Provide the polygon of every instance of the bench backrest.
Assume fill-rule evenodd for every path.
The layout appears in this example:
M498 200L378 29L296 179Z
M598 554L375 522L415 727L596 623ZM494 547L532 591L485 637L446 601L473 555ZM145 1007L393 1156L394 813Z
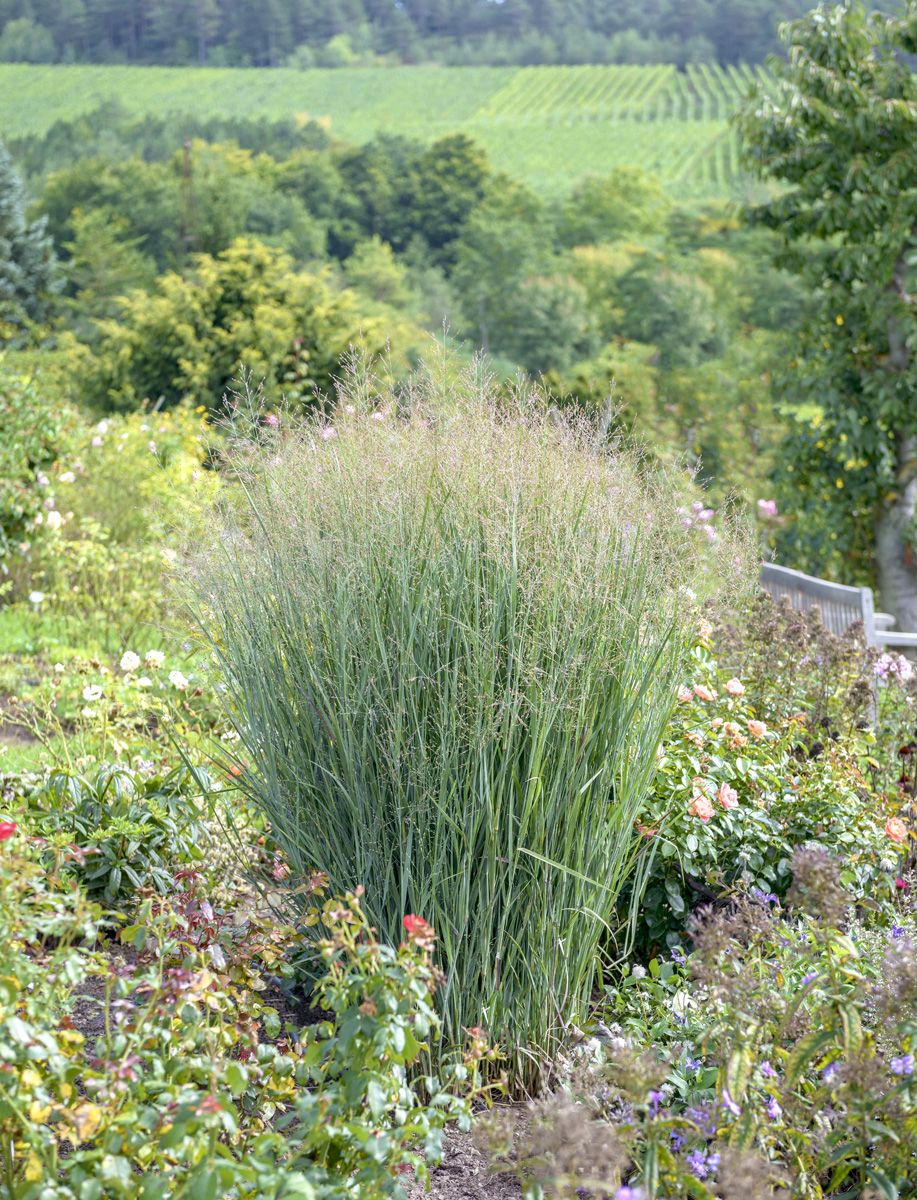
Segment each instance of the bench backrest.
M787 596L795 609L805 610L818 605L824 624L833 632L839 634L856 622L862 621L867 645L877 645L873 594L871 588L857 588L826 581L773 563L763 563L761 574L761 586L775 598Z

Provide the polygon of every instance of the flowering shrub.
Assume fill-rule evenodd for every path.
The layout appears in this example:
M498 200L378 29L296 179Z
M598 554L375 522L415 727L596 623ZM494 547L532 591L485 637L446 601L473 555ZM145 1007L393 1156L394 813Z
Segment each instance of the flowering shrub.
M321 948L326 974L319 991L329 1019L302 1031L282 1030L278 1014L261 1000L264 968L276 970L291 934L270 924L226 922L214 914L189 877L174 902L149 899L137 925L122 930L123 956L89 951L103 925L102 910L46 872L18 830L0 844L0 1172L3 1194L13 1200L183 1196L265 1198L296 1195L311 1200L378 1200L399 1194L402 1173L425 1175L447 1119L468 1123L468 1103L434 1077L408 1083L407 1072L437 1024L430 997L437 981L427 945L412 934L396 950L377 945L354 896L327 903L311 917L328 931ZM487 1050L474 1041L455 1082L472 1091L477 1062Z
M48 758L71 769L114 757L133 762L138 769L151 770L169 754L161 742L164 729L193 745L204 736L219 733L220 712L212 685L200 659L189 666L183 654L178 668L174 654L151 648L142 657L131 649L124 652L115 668L97 658L70 657L42 672L36 682L27 662L20 691L6 702L6 720L27 730L45 744Z
M130 640L142 624L160 617L164 601L162 578L174 556L166 536L194 521L203 503L212 496L219 480L215 472L203 470L207 452L202 414L181 408L162 414L143 414L104 420L74 439L71 449L51 465L35 468L29 491L30 514L17 545L16 575L21 595L42 611L72 622L84 637L88 626L110 646Z
M787 910L770 896L754 896L705 913L693 924L693 951L683 964L663 964L650 973L635 973L616 997L617 1026L581 1045L577 1067L562 1090L536 1106L528 1123L500 1118L484 1132L497 1167L520 1176L529 1197L556 1196L722 1200L909 1195L917 1167L917 943L901 924L885 931L884 944L850 923L853 897L844 889L837 863L822 849L796 851Z
M639 935L644 948L681 945L689 912L738 886L782 897L790 883L793 848L814 842L843 854L845 882L859 898L890 899L909 835L906 826L883 799L874 795L862 770L862 750L856 739L814 740L806 712L773 711L768 700L761 704L749 685L719 668L707 642L700 643L690 659L691 680L679 687L677 707L659 756L655 790L640 820L650 864L648 884L639 918Z
M44 496L38 482L48 477L58 459L67 455L78 437L79 419L76 411L61 403L54 389L46 387L43 379L17 370L0 360L0 563L6 576L12 575L17 583L16 566L31 540L36 521L42 514Z
M717 631L717 646L720 660L745 681L757 704L783 719L799 712L806 713L809 748L842 738L855 738L859 744L860 765L875 789L896 796L902 786L911 800L917 791L914 780L901 770L900 748L905 747L905 757L917 737L917 678L912 664L901 655L866 646L861 625L853 625L841 636L826 629L817 606L805 612L793 610L786 601L775 602L762 591L741 621Z

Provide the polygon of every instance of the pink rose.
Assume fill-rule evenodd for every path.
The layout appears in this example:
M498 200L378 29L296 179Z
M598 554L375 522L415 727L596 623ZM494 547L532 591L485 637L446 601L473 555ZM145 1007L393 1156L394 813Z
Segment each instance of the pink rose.
M889 839L899 844L904 843L907 839L908 833L907 828L903 820L898 817L890 816L887 820L885 826L885 832Z
M717 697L717 693L711 689L702 684L698 684L694 686L694 694L701 700L708 703L716 701Z
M717 794L717 800L724 809L729 810L738 807L738 795L735 789L725 782L720 785Z
M693 697L691 689L683 685L678 688L676 693L677 699L680 703L686 703L691 701Z
M767 727L765 722L757 720L750 720L747 725L750 735L755 738L761 738L765 736L767 732Z
M736 678L731 678L725 685L725 689L728 694L733 697L739 697L744 694L745 688L741 681Z

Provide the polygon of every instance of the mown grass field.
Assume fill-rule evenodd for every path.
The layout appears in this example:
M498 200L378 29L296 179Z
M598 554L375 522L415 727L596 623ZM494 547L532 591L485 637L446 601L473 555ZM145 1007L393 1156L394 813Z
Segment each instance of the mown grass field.
M299 71L295 70L73 66L40 67L15 64L0 66L0 127L7 138L45 132L56 120L71 117L113 98L133 113L192 112L200 115L298 117L321 120L343 138L361 143L381 130L427 139L460 129L477 138L499 166L544 192L561 192L583 175L606 172L617 165L637 165L658 173L674 191L689 194L723 194L741 185L736 143L728 119L757 76L752 68L691 67L684 73L671 66L483 68L402 67Z

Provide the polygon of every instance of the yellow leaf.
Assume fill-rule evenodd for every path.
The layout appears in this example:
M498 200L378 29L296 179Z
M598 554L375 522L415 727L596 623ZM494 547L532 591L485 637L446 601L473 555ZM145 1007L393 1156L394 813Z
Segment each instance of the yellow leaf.
M82 1143L92 1138L100 1126L103 1114L101 1109L95 1104L88 1102L83 1102L72 1111L71 1115L76 1131L78 1142Z
M39 1101L35 1100L31 1104L29 1108L29 1120L37 1124L41 1124L46 1121L51 1112L51 1105L42 1105Z
M37 1182L43 1177L43 1167L41 1162L33 1151L30 1151L25 1171L25 1179L29 1182Z
M20 1081L23 1087L33 1089L39 1086L42 1082L40 1074L31 1068L27 1068L20 1074Z

